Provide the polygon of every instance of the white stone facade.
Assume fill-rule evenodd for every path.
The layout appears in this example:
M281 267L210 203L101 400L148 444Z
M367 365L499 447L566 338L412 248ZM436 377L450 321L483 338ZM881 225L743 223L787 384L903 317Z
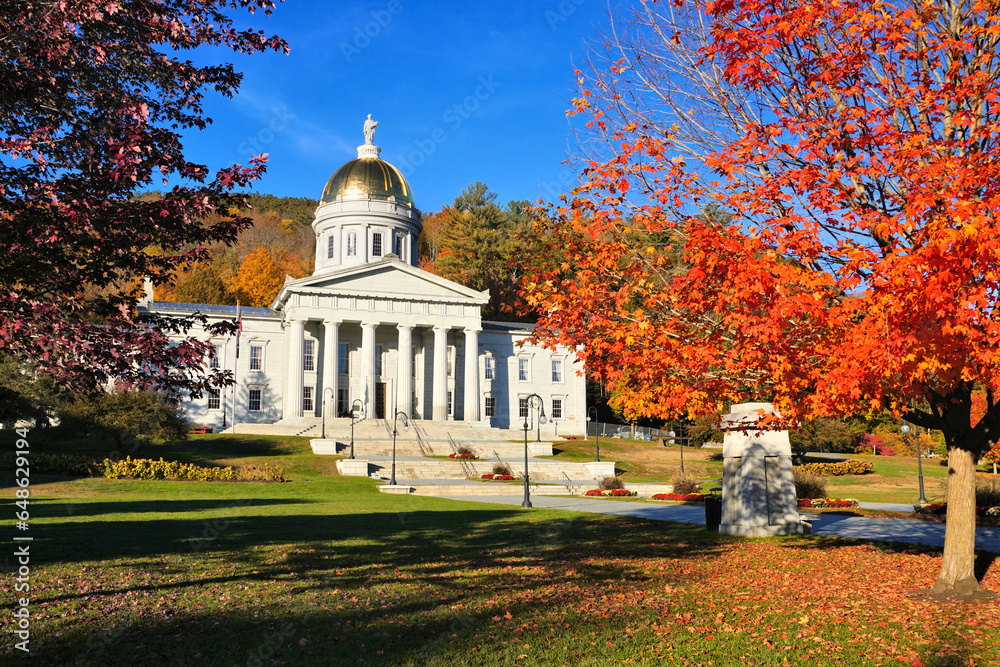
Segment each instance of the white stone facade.
M531 325L482 321L481 310L490 297L417 268L417 240L421 229L406 181L370 147L359 147L359 158L338 170L326 188L313 225L318 243L314 275L299 280L288 279L270 308L241 308L243 328L237 361L234 337L215 339L220 367L235 371L237 386L221 395L186 401L184 407L195 424L219 429L225 424L303 424L325 415L329 419L347 415L355 401L360 401L367 416L391 419L398 410L417 420L458 421L495 428L521 430L528 395L540 395L547 423L541 426L542 435L582 435L585 431L585 381L581 366L570 349L554 351L520 343L530 337ZM236 318L237 307L157 302L147 293L141 308L166 315L188 314L198 310L214 321ZM386 182L369 184L356 178L348 189L337 176L355 162L366 168L369 181L385 172ZM530 409L531 430L535 432L538 410Z

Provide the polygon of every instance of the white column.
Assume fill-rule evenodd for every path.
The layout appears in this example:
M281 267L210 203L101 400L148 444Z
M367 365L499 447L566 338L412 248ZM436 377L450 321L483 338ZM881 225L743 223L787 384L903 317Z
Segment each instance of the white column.
M336 410L338 383L339 378L338 357L338 330L340 322L328 319L324 321L324 343L323 372L324 383L323 394L319 397L321 401L329 395L325 413L327 418L336 417Z
M287 378L287 385L285 395L285 401L286 411L284 417L289 419L303 418L302 402L303 394L303 348L305 319L290 319L285 329L286 337L286 347L288 351Z
M364 404L366 417L375 418L374 406L375 408L374 393L376 388L374 375L375 367L375 330L378 324L372 323L361 323L362 339L361 346L363 383L362 388L363 395L362 400Z
M480 406L479 389L478 339L479 329L467 328L465 332L465 361L464 384L464 421L469 422L479 422Z
M427 392L427 381L428 377L433 377L433 374L428 375L428 362L433 346L433 330L424 330L421 336L421 348L419 352L419 358L416 391L419 409L420 418L427 420L432 419L432 405L430 397Z
M433 328L434 338L432 394L433 421L447 421L447 339L448 327L436 326Z
M412 417L412 329L411 325L398 324L397 361L397 409L406 413L408 417Z

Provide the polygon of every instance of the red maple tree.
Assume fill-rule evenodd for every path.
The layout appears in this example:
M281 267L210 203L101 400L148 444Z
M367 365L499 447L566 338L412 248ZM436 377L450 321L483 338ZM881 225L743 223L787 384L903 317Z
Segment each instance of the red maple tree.
M184 159L180 132L212 122L203 115L202 100L207 89L231 97L242 79L231 64L194 65L182 52L208 44L244 53L288 49L283 39L233 26L232 8L270 11L275 3L265 0L214 1L82 0L73 2L7 3L0 20L0 206L0 353L20 359L31 369L49 372L62 386L92 392L113 379L133 386L182 389L196 395L208 385L226 382L225 373L202 374L208 344L190 338L172 346L167 336L188 330L199 318L139 318L134 308L142 276L165 281L176 268L207 258L206 247L216 242L232 242L248 220L224 213L246 206L245 197L232 191L251 183L263 170L265 155L210 175L206 167ZM134 196L165 181L176 176L185 182L154 201ZM211 225L199 222L215 211L224 215Z
M589 371L615 386L618 403L632 413L665 417L714 413L728 401L771 399L790 419L890 409L918 426L942 430L949 450L948 514L944 559L935 592L973 594L982 591L974 576L975 462L1000 436L1000 321L995 304L1000 290L998 44L1000 22L995 3L894 4L852 0L836 3L725 1L695 3L644 3L593 56L571 113L587 115L591 147L602 141L603 150L587 155L582 168L583 183L536 228L534 269L523 283L523 302L545 314L535 331L540 340L578 346ZM970 418L976 386L984 388L983 419Z

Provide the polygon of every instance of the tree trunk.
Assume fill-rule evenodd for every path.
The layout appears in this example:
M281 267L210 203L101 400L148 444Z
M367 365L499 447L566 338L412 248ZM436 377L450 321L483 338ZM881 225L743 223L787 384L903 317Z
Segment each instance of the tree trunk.
M944 594L972 595L984 592L974 575L976 518L975 509L976 461L971 451L952 446L949 450L948 462L947 509L945 542L942 566L937 580L932 588L933 593Z

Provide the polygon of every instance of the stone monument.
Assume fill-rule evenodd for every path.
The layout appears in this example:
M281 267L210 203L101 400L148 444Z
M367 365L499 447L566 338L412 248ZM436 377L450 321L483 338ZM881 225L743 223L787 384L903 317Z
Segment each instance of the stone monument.
M725 431L723 446L724 463L721 522L719 528L721 534L754 537L811 533L811 525L800 518L797 505L788 432L761 430L756 425L762 414L777 414L770 403L745 403L733 405L731 413L723 416L721 426Z

